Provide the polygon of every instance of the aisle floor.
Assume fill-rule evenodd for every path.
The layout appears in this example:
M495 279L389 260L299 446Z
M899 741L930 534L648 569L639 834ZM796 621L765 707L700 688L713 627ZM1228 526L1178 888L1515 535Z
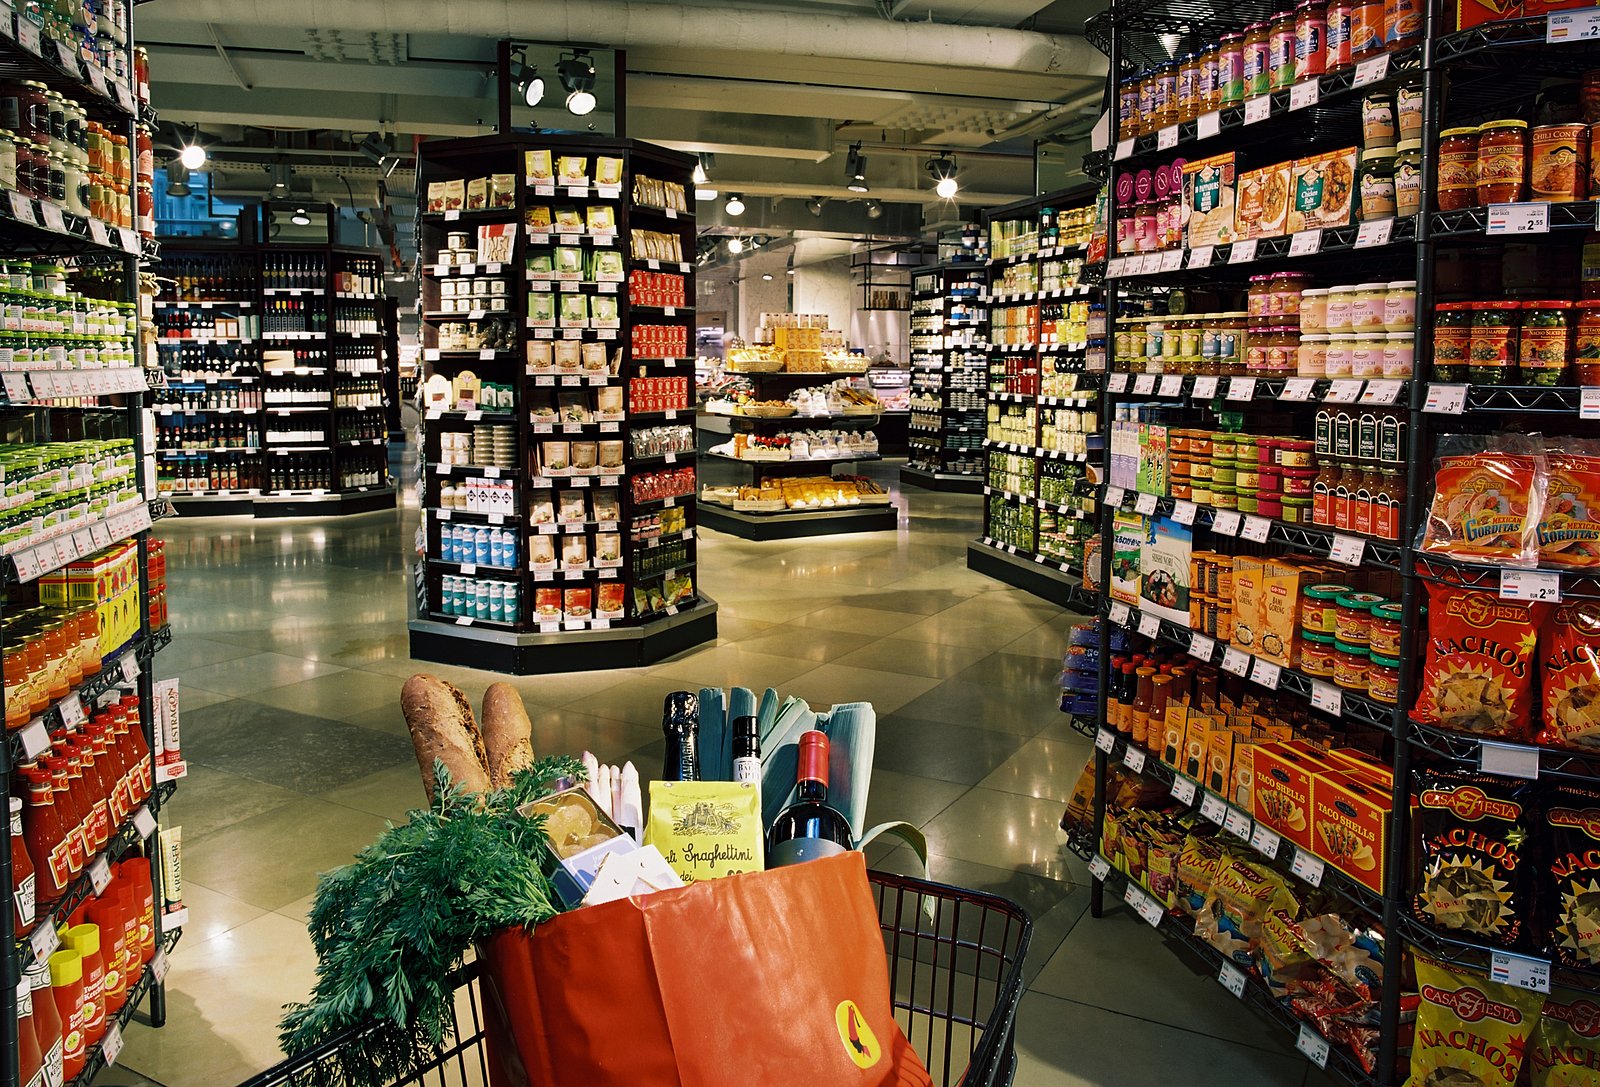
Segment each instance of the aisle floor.
M1004 894L1026 905L1037 923L1017 1035L1023 1087L1133 1087L1180 1078L1194 1087L1243 1083L1289 1087L1325 1082L1288 1046L1119 904L1101 921L1088 917L1088 871L1063 849L1057 823L1089 748L1056 708L1058 662L1072 615L965 569L965 546L980 521L978 498L907 492L899 532L759 544L707 533L700 549L703 588L721 605L719 641L649 669L514 679L534 720L537 752L593 750L602 760L660 766L660 701L672 689L710 685L772 686L820 705L870 699L880 716L870 818L911 820L927 832L933 879ZM283 1004L306 996L315 965L303 925L318 874L342 863L423 797L398 698L403 679L421 669L454 681L477 703L492 674L409 661L407 634L408 557L419 518L415 508L336 521L185 518L164 523L174 644L158 657L158 675L181 677L184 751L191 769L163 821L183 826L184 896L191 916L168 977L168 1024L158 1031L138 1021L106 1083L206 1087L238 1083L280 1059L276 1028ZM916 860L903 848L873 861L909 872Z

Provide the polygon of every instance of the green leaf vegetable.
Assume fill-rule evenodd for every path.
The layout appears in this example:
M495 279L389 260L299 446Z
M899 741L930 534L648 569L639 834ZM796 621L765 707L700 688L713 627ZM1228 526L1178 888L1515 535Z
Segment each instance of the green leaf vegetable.
M518 773L509 788L481 795L462 792L441 762L435 762L435 800L429 809L412 811L406 824L389 826L353 863L321 877L308 926L318 958L317 979L308 1002L288 1005L279 1029L285 1054L296 1057L338 1040L332 1058L348 1087L382 1087L405 1077L429 1059L436 1059L453 1037L454 974L475 942L507 926L534 927L561 912L548 878L556 862L543 831L544 817L524 818L515 809L549 793L558 779L585 780L582 762L570 756L551 756Z

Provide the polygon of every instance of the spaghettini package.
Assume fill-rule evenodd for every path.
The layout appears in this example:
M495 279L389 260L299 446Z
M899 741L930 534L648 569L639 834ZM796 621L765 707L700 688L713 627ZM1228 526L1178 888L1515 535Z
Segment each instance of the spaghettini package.
M1600 1067L1600 1006L1585 993L1557 989L1546 997L1528 1061L1531 1072L1532 1087L1594 1087Z
M1414 716L1422 722L1482 737L1526 741L1530 735L1536 632L1550 604L1501 600L1493 593L1428 582L1428 638L1423 676Z
M1592 752L1600 751L1600 601L1576 600L1555 605L1549 612L1540 633L1539 654L1542 703L1541 726L1536 740L1539 744Z
M1546 471L1540 440L1535 436L1511 435L1446 435L1439 437L1434 494L1420 546L1421 550L1464 561L1530 568L1539 565L1538 527L1544 498Z
M1415 967L1420 998L1407 1087L1507 1087L1517 1082L1524 1056L1532 1040L1544 998L1538 993L1492 982L1479 975L1458 971L1418 954Z
M738 873L764 870L760 799L755 787L747 782L698 781L651 782L645 842L658 848L669 864L686 883Z
M1525 856L1529 825L1530 783L1479 772L1425 769L1413 772L1416 829L1419 838L1421 870L1413 903L1416 915L1434 928L1455 931L1468 939L1521 949L1526 937L1525 919L1531 920L1531 872Z

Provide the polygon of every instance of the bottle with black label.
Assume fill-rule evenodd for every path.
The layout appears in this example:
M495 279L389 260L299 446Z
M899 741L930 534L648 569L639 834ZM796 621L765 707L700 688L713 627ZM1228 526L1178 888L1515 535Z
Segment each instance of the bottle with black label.
M734 720L732 739L732 769L734 782L754 784L759 790L761 782L761 759L759 729L755 716L742 716Z
M699 711L697 694L679 691L668 695L664 702L663 727L666 743L662 781L700 781L698 754Z

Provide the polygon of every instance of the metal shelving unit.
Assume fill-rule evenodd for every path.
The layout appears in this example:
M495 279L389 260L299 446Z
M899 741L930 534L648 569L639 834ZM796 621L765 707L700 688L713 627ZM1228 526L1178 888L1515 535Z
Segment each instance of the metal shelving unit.
M987 269L977 262L956 262L919 269L912 278L911 331L912 404L909 425L909 460L899 473L902 484L943 491L978 494L982 487L987 377Z

